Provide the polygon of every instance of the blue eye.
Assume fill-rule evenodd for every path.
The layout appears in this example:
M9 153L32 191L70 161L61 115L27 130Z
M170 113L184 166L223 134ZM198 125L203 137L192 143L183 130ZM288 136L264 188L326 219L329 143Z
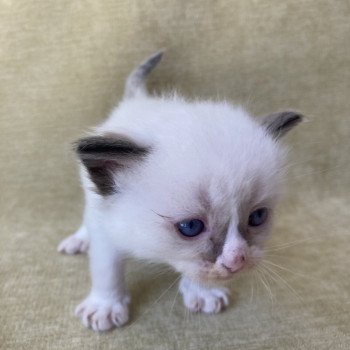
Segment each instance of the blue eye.
M194 237L200 234L204 229L204 224L201 220L197 219L189 219L180 222L176 224L176 226L179 232L183 235L187 237Z
M262 225L267 219L268 215L268 209L266 208L259 208L251 213L249 217L248 224L250 226L254 227Z

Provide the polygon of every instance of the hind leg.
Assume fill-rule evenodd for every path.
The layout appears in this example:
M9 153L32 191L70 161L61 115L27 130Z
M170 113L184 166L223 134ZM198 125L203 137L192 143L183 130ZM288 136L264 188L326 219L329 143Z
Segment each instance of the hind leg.
M68 255L83 253L87 252L87 251L89 247L89 236L86 228L83 223L80 228L72 235L69 236L60 242L57 249L60 253Z

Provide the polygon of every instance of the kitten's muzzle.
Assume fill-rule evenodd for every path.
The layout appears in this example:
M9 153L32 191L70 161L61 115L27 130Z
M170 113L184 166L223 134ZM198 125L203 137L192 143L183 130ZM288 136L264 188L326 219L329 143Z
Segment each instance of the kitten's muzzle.
M247 260L246 254L243 252L241 252L237 254L231 259L226 259L223 257L220 262L221 267L231 274L236 273L241 270L243 269L246 264Z

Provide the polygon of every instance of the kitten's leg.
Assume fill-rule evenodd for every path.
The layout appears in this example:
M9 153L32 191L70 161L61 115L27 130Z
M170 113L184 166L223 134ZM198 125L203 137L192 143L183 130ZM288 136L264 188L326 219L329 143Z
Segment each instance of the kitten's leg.
M105 331L115 327L119 327L125 324L128 320L128 304L130 300L125 290L124 281L124 260L122 254L119 253L109 239L103 235L96 235L92 234L89 254L90 258L90 269L92 281L92 288L90 294L81 304L77 306L75 313L86 327L91 328L96 331Z
M209 314L214 314L218 313L227 307L229 303L229 291L225 288L212 288L201 285L183 276L180 282L179 287L180 292L182 293L185 306L192 312L201 312Z
M83 253L87 251L89 246L89 236L86 228L83 223L81 226L74 234L67 237L63 240L62 240L58 246L57 251L64 254L71 255L81 253Z

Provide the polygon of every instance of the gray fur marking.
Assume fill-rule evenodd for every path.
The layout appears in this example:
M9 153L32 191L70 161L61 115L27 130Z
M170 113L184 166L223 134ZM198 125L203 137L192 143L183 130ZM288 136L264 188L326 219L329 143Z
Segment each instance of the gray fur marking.
M141 95L147 95L147 91L145 81L150 72L155 68L160 61L165 51L161 50L151 56L134 69L129 76L126 82L124 97L127 98L132 98Z
M148 147L140 146L125 136L116 134L109 134L104 136L91 136L79 140L74 144L75 150L79 157L82 163L86 168L92 180L96 186L97 193L101 194L103 196L111 195L117 192L117 184L114 183L114 175L115 171L119 170L133 162L139 161L148 155L149 151Z
M303 115L297 112L293 111L284 111L269 115L263 118L262 124L273 138L277 139L283 136L298 124L304 119Z

